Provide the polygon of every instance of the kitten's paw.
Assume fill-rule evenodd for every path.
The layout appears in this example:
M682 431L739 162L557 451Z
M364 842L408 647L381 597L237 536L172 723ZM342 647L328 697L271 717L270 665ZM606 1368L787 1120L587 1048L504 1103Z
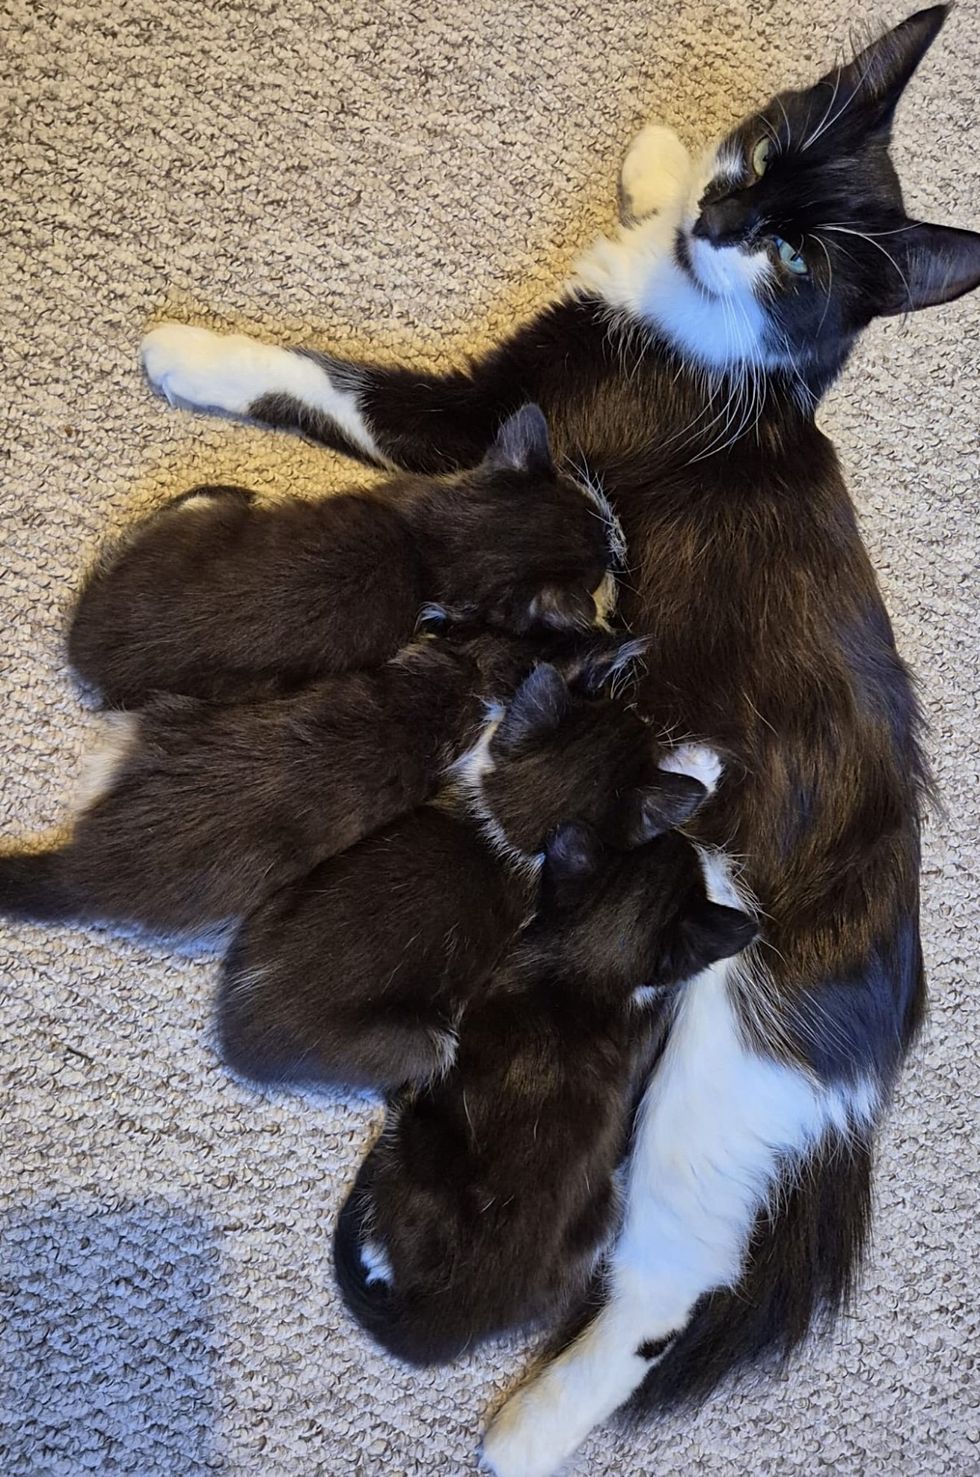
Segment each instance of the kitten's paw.
M235 415L245 415L254 401L279 387L279 370L284 351L239 334L222 335L203 328L167 322L150 331L142 341L141 360L150 384L172 404L212 409Z
M722 776L724 768L721 758L715 751L706 745L695 743L686 743L678 746L663 758L659 767L665 770L690 776L704 785L710 795L714 793Z
M687 149L673 129L657 124L648 124L641 130L632 143L622 166L620 178L621 212L625 220L640 220L683 198L687 191L691 173L691 160Z

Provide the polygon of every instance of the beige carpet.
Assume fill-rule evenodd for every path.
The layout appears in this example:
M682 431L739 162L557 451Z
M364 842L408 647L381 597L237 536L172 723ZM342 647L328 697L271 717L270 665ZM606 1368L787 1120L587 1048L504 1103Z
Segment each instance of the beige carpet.
M141 383L135 350L145 322L162 314L350 347L369 343L435 360L501 331L557 287L575 251L613 221L616 167L633 129L655 115L693 139L727 122L776 85L810 78L856 18L847 0L710 5L564 0L350 0L345 6L300 0L3 0L0 22L0 233L6 258L0 270L0 598L0 833L29 835L61 821L93 717L81 709L60 656L63 615L82 566L105 529L197 478L316 490L353 482L355 469L298 441L170 410ZM218 1470L271 1477L472 1473L482 1418L523 1366L525 1350L511 1342L449 1370L420 1375L389 1364L348 1323L330 1285L332 1218L378 1114L368 1102L262 1096L228 1079L208 1040L213 966L90 933L18 928L0 935L2 1285L0 1473L174 1476ZM854 1318L781 1381L717 1398L702 1414L632 1437L594 1435L575 1470L601 1477L677 1473L914 1477L976 1473L978 1004L977 999L978 721L978 298L875 331L821 418L840 444L905 652L919 670L948 817L929 831L924 924L933 991L932 1024L904 1080L883 1146L876 1250ZM964 226L978 221L980 7L963 0L901 113L897 148L912 206Z

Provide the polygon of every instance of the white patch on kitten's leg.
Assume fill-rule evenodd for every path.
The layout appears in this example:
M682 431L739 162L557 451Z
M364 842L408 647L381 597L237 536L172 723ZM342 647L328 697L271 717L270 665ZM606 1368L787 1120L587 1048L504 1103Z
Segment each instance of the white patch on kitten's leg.
M139 715L132 713L117 712L104 714L100 719L99 734L96 744L84 758L76 788L75 807L80 812L89 809L109 792L118 774L137 742L140 724Z
M688 189L691 172L691 160L687 149L673 130L659 124L647 124L631 144L621 169L620 181L623 213L635 220L639 220L683 198Z
M688 775L703 784L710 794L714 793L723 773L723 764L717 753L707 745L692 743L685 743L676 747L660 762L659 768L672 772Z
M348 440L376 460L386 462L360 410L356 391L335 384L324 366L306 354L273 346L240 334L221 335L200 327L169 323L150 330L141 346L141 360L151 385L172 403L248 417L254 404L268 395L285 395L333 421Z

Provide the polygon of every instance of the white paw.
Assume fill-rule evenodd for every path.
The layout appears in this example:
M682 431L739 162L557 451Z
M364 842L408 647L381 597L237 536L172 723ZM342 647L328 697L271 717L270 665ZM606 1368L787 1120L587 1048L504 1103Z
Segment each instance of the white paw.
M285 387L282 383L282 360L290 358L285 351L239 334L222 335L203 328L168 322L152 330L144 338L141 348L142 364L151 385L172 403L219 410L234 415L246 415L251 404L263 395Z
M620 178L623 212L634 220L639 220L686 197L692 168L688 151L673 129L657 124L648 124L641 130L632 143L622 166Z
M704 785L710 794L714 793L723 773L724 766L718 754L706 745L695 743L687 743L678 746L661 760L659 767L668 771L687 775L694 778Z
M552 1434L535 1421L535 1410L525 1410L520 1395L509 1401L488 1428L480 1453L483 1462L496 1477L553 1477L575 1449L576 1443L554 1442ZM546 1418L543 1423L546 1429L548 1423Z

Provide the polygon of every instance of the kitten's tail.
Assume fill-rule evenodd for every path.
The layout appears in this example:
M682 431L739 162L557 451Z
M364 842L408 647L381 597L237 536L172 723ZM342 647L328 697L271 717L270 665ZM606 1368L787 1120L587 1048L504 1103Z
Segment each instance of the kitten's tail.
M16 852L0 855L0 916L20 920L57 923L80 919L78 900L66 874L64 851L55 849L33 852Z

